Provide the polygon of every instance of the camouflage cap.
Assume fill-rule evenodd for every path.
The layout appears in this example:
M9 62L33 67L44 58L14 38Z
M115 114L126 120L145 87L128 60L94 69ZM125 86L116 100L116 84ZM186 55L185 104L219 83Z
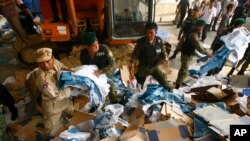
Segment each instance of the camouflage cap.
M89 32L83 35L82 36L81 38L80 36L80 43L84 45L88 45L92 44L95 40L97 40L96 34L93 32Z
M194 25L197 26L204 26L206 24L205 20L201 19L199 19L195 21Z
M41 48L37 50L36 53L36 62L44 62L50 60L52 57L52 49L48 48Z

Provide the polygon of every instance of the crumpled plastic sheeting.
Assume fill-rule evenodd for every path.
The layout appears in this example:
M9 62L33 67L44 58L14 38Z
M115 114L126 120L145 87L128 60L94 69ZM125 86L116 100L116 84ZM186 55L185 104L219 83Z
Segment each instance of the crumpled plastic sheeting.
M67 129L69 130L66 130L60 133L59 137L63 139L65 141L85 141L89 139L91 135L91 133L82 132L73 125L72 125Z
M79 66L72 69L72 74L76 76L81 76L86 77L92 80L99 89L101 94L102 94L103 97L106 97L110 91L110 85L106 82L108 82L108 78L105 74L101 74L97 77L98 76L94 75L94 71L97 71L98 69L99 68L95 65L81 65L83 66ZM82 85L80 85L80 88L82 88ZM76 86L78 85L73 85ZM59 79L59 76L58 77Z
M94 83L98 80L94 81L88 77L77 75L74 74L80 74L79 72L75 73L74 73L70 71L62 71L60 73L58 81L57 86L61 89L65 87L71 86L75 86L77 88L88 88L89 92L90 101L92 105L92 107L96 107L101 108L105 101L105 96L108 95L109 90L107 91L103 90L106 89L106 88L102 89L105 85L105 83L108 90L109 89L109 85L103 81L103 82L101 81L97 83ZM103 84L100 88L101 83L103 83ZM99 85L96 85L97 84Z
M235 50L237 53L237 57L238 61L242 59L247 48L248 48L248 44L250 41L250 35L248 30L244 27L239 27L241 28L237 28L233 30L233 32L223 36L221 38L225 44L228 49L231 50Z
M147 88L146 92L138 97L138 102L143 105L143 110L146 114L146 111L153 105L158 104L164 102L171 104L174 102L180 105L181 108L184 113L187 113L191 111L191 107L186 104L186 103L180 95L176 94L170 93L161 86L158 84L149 84L147 87Z
M202 76L208 72L209 71L215 68L220 68L226 60L226 59L230 62L231 62L235 65L237 65L238 61L242 59L247 48L248 48L248 44L250 41L250 36L249 31L244 27L240 27L242 28L237 28L233 30L233 32L228 34L221 37L221 39L225 44L225 45L222 49L215 53L214 57L207 62L206 64L201 67L199 71L193 70L189 70L189 72L191 75L195 75Z
M230 51L227 47L223 47L222 49L215 53L216 54L212 57L214 58L209 59L209 60L205 65L201 66L200 70L197 71L192 69L190 70L189 71L189 72L191 76L194 75L198 75L199 77L204 75L205 74L209 71L215 68L219 68L222 67L223 64L228 55L229 55Z
M128 126L128 123L120 118L118 117L123 113L124 109L123 105L119 104L111 104L113 105L108 105L104 108L105 110L105 112L98 111L101 112L97 115L97 119L93 121L95 126L94 128L99 131L101 137L105 138L113 135L120 136L122 132L117 129L113 129L113 125L117 124L118 122L122 124L124 126Z
M124 109L123 105L117 104L111 104L113 105L108 105L105 107L104 108L104 112L100 109L97 110L93 113L96 115L96 119L83 122L76 125L77 128L82 131L95 131L95 133L98 133L101 138L106 138L112 136L119 136L121 135L121 131L115 128L114 127L115 124L120 123L124 126L127 127L128 127L128 122L120 118L121 114L123 113Z

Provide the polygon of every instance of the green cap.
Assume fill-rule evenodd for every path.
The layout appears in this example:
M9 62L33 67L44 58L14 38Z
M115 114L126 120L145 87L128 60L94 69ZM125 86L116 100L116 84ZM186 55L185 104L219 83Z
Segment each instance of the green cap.
M204 26L206 24L205 20L201 19L199 19L195 21L194 25L197 26L197 25L200 26Z
M80 39L80 43L84 45L88 45L92 44L95 40L97 40L96 34L93 32L88 32L88 33L81 35L79 36L81 36Z
M237 18L234 22L234 26L241 25L246 23L246 20L243 18Z

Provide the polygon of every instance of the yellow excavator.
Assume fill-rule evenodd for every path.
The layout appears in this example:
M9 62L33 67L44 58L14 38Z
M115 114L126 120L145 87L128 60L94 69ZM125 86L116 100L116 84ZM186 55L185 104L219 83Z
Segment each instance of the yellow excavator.
M69 52L72 50L72 46L76 45L78 40L79 35L86 33L84 32L92 31L96 32L100 41L108 44L111 46L116 46L125 45L134 42L139 38L145 34L144 27L146 23L150 21L154 21L155 13L155 0L66 0L67 22L50 23L53 18L52 11L49 0L41 0L40 3L42 15L44 19L41 25L41 33L37 36L31 37L31 42L29 46L21 44L18 39L14 45L14 48L16 52L19 63L23 66L28 67L33 67L35 58L35 50L39 48L44 46L48 46L53 48L55 52ZM57 4L59 7L61 5ZM58 13L61 15L61 12Z

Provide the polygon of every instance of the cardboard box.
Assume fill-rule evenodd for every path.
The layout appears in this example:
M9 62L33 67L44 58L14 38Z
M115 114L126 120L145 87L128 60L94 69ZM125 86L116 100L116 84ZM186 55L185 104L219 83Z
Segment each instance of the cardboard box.
M185 124L173 119L170 120L159 122L143 125L146 130L146 134L149 140L150 141L163 141L182 140L189 141L191 136L191 132L189 127Z
M249 88L250 86L250 80L249 82L250 78L250 77L249 77L245 75L233 75L231 78L231 82L230 82L232 86L240 88Z
M208 88L207 92L212 94L219 100L220 100L227 96L228 95L221 90L221 89L214 87L213 87L209 89Z
M74 106L75 110L79 110L83 108L85 105L85 104L89 102L89 101L88 97L84 96L77 96L74 100Z
M142 126L143 125L145 121L144 116L145 116L143 110L142 111L142 107L140 104L129 117L128 123L129 122L131 124L136 124L140 126Z
M70 120L69 125L75 125L88 120L92 120L95 119L95 116L90 114L75 110L73 113L73 116Z
M141 127L137 125L132 125L128 127L125 131L120 137L119 140L124 141L145 141L146 139L145 131L144 128Z
M109 137L101 140L99 141L118 141L118 137L112 136L113 137Z
M207 92L207 90L213 87L217 88L221 87L218 85L210 85L202 87L191 88L190 92L197 93L203 93Z

